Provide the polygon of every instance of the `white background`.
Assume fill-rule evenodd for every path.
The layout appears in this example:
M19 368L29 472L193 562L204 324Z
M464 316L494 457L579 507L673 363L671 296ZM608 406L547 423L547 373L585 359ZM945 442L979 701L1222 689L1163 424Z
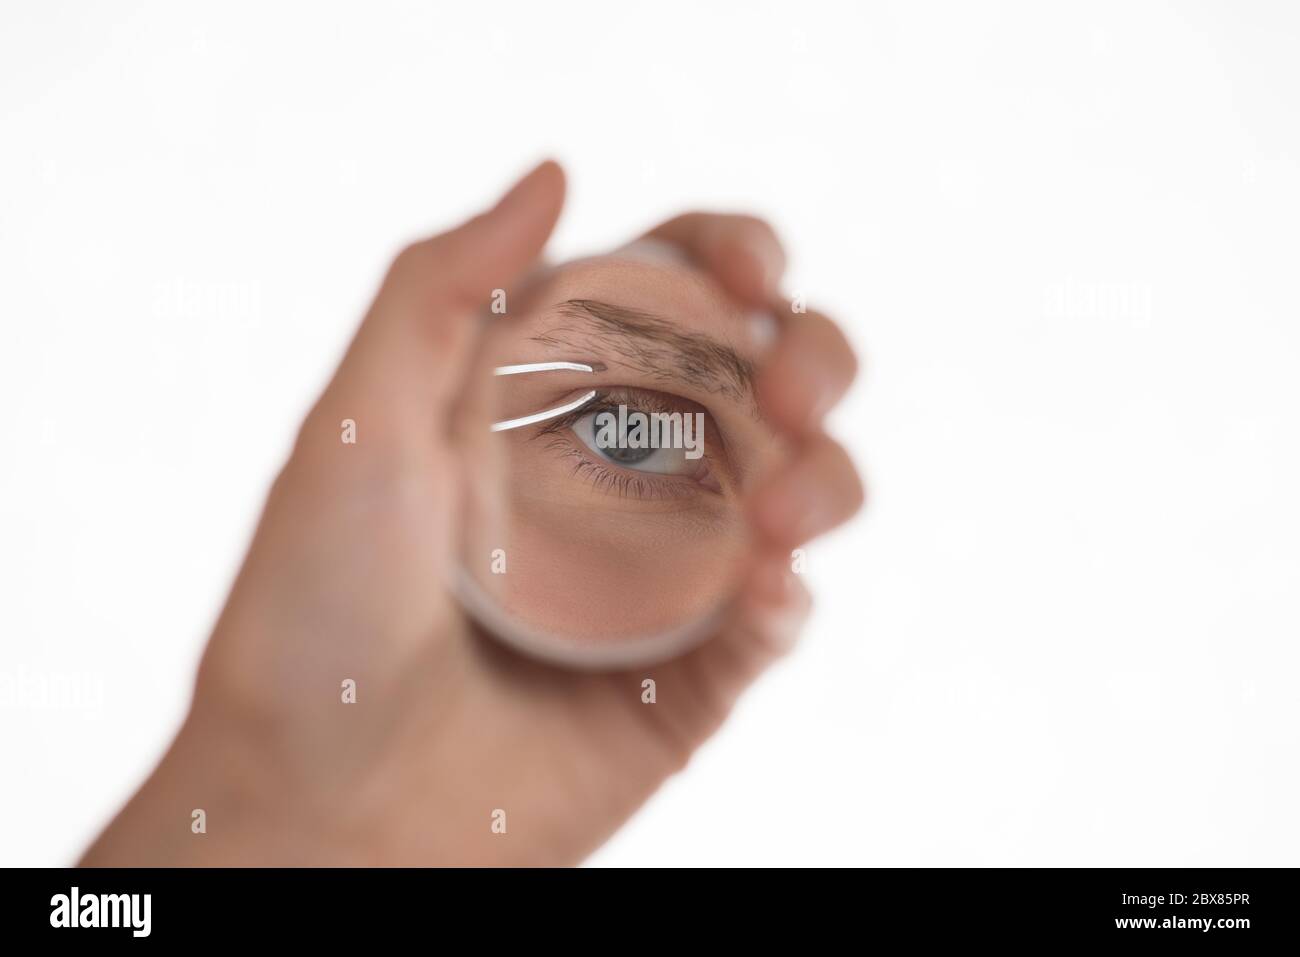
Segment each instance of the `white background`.
M198 655L298 420L331 369L395 249L478 208L533 162L551 154L566 164L573 188L553 249L559 256L602 248L684 208L749 209L772 218L792 250L791 288L841 318L864 359L865 377L833 423L871 479L870 512L810 553L819 609L800 649L748 695L731 723L592 863L1265 865L1300 864L1298 451L1300 10L1292 3L502 4L107 4L6 1L0 19L0 630L0 864L66 864L146 774L182 717ZM77 692L58 701L31 690L59 679Z

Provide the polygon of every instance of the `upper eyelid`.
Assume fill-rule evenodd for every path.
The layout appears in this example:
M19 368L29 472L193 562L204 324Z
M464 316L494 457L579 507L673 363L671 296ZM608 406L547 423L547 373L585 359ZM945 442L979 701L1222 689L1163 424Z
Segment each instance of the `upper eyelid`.
M581 418L599 407L603 397L598 393L593 399L578 408L546 422L539 429L536 437L557 433L565 429L570 428Z
M546 422L538 431L537 435L553 434L571 427L581 418L594 412L615 410L619 403L613 400L625 397L639 397L643 401L636 403L635 408L639 411L654 412L673 412L682 410L669 407L667 402L655 402L653 390L624 386L596 388L596 395L582 406ZM706 408L705 411L711 421L716 421ZM626 401L622 403L632 407L634 403Z

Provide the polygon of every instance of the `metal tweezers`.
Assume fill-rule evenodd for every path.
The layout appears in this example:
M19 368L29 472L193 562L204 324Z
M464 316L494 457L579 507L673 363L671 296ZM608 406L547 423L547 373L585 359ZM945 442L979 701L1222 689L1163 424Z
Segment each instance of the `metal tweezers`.
M580 397L563 405L521 417L493 423L489 429L493 432L506 431L557 417L580 408L596 397L597 392L593 390ZM586 363L554 361L501 366L495 368L494 375L505 376L554 371L573 371L593 373L604 370L605 366L601 363Z

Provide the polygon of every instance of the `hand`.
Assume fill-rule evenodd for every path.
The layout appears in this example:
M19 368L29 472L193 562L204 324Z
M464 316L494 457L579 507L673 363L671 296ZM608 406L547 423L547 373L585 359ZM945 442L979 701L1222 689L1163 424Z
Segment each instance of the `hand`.
M851 383L856 368L846 342L831 321L810 313L792 317L775 296L785 258L770 228L754 218L690 213L651 231L652 237L675 244L743 303L786 312L757 387L766 417L789 435L794 453L755 490L750 507L765 548L719 634L656 672L657 704L641 703L643 673L594 674L559 670L518 656L478 632L441 584L456 560L457 524L482 431L456 427L464 412L462 372L473 362L477 315L495 287L506 287L535 263L561 211L565 184L559 166L546 162L523 179L493 209L449 232L411 246L397 257L338 370L301 429L294 451L271 490L253 542L202 660L190 714L158 768L85 856L83 864L573 864L599 846L714 732L744 688L789 647L808 611L808 595L789 569L791 548L847 519L862 503L861 485L845 452L821 432L821 418ZM191 833L192 811L204 810L206 833ZM343 682L355 682L356 704L343 704ZM356 444L342 442L345 419L355 423Z

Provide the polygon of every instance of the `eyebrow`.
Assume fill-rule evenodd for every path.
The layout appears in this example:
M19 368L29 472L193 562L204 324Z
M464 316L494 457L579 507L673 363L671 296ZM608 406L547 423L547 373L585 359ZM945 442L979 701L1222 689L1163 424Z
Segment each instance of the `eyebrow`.
M579 351L594 341L634 369L656 380L681 380L708 392L739 400L752 395L755 366L726 344L701 333L682 331L676 323L662 316L636 309L588 299L570 299L557 304L555 310L563 321L531 339L541 344Z

